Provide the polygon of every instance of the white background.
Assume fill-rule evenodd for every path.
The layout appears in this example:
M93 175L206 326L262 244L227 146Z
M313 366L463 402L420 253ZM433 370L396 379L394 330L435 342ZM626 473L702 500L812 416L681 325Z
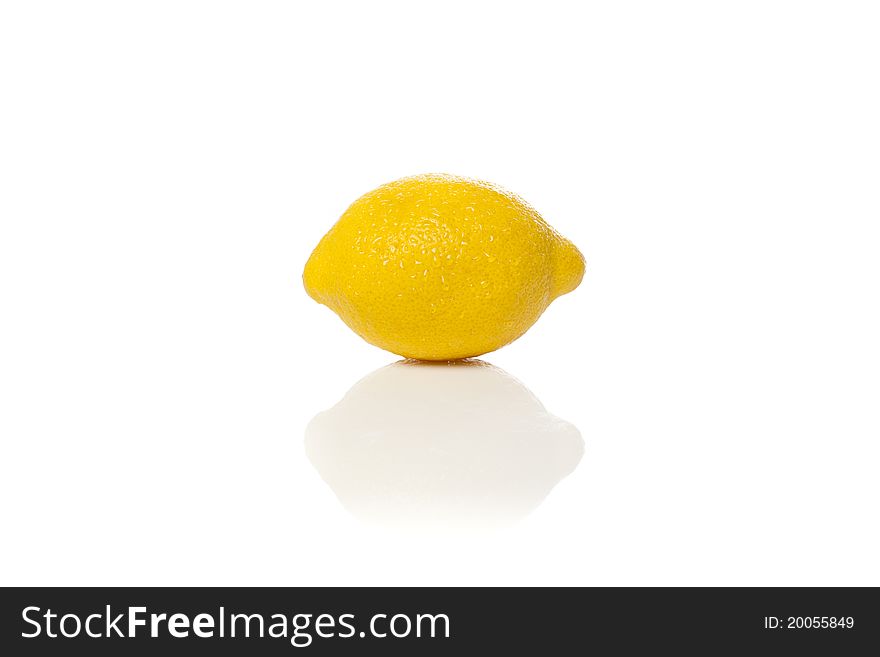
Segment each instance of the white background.
M4 2L0 11L0 471L2 584L222 585L461 584L879 585L880 261L880 19L875 2L440 2ZM304 428L315 414L334 405L362 376L397 359L363 342L301 289L300 273L310 250L352 200L384 181L432 170L490 179L522 195L585 253L589 268L581 288L555 303L525 337L485 359L519 379L553 413L578 427L586 445L582 461L531 514L505 529L423 533L375 526L346 511L304 453Z

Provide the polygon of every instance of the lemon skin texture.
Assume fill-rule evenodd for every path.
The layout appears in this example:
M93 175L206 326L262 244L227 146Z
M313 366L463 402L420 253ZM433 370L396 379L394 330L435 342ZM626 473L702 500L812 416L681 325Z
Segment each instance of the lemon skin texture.
M517 196L490 183L444 174L428 174L401 179L381 186L356 200L318 244L305 266L303 278L306 291L313 299L329 307L356 333L371 344L407 358L436 361L464 359L493 351L524 335L554 299L575 289L582 280L586 262L576 247L547 224L538 212Z

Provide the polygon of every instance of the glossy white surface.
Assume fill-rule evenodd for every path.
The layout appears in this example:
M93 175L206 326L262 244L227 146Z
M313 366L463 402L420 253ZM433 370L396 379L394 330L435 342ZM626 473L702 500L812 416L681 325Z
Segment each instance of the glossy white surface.
M0 9L0 240L0 584L880 584L878 523L880 452L880 258L880 112L878 11L872 3L443 3L442 7L408 3L160 3L4 3ZM523 382L507 390L491 377L479 391L400 365L366 376L398 359L367 345L303 292L299 278L309 252L350 201L381 182L423 171L446 171L493 180L522 195L584 252L589 266L582 288L556 301L523 339L482 359ZM329 409L334 426L305 434L314 416ZM533 428L519 450L505 448L520 428ZM561 461L548 458L547 442L562 439ZM568 423L559 436L540 405Z
M460 528L479 529L510 525L537 507L557 482L574 470L583 455L583 441L576 427L547 413L539 401L520 383L501 370L481 361L441 364L400 361L376 371L357 383L335 407L315 417L306 429L306 451L309 459L346 508L358 517L377 524L409 530L453 531Z

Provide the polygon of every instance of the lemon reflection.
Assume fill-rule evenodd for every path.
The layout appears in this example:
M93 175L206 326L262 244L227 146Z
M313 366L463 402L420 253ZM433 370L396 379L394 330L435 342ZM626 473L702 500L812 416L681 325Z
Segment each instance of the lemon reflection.
M377 370L354 385L336 406L316 416L306 428L305 448L310 461L349 511L368 522L407 527L472 527L506 525L524 516L540 504L557 482L572 472L583 454L583 441L576 427L549 414L537 398L518 381L499 368L480 361L437 364L401 361Z

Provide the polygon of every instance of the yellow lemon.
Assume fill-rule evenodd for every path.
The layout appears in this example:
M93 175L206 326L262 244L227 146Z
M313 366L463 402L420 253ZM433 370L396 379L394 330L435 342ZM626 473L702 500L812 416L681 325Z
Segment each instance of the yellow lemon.
M586 263L577 248L548 225L536 211L519 197L490 183L450 175L432 174L405 178L379 187L356 200L322 239L306 264L303 279L309 296L332 309L354 331L367 342L404 357L425 360L453 360L477 356L498 349L523 335L556 297L576 289L582 279Z

